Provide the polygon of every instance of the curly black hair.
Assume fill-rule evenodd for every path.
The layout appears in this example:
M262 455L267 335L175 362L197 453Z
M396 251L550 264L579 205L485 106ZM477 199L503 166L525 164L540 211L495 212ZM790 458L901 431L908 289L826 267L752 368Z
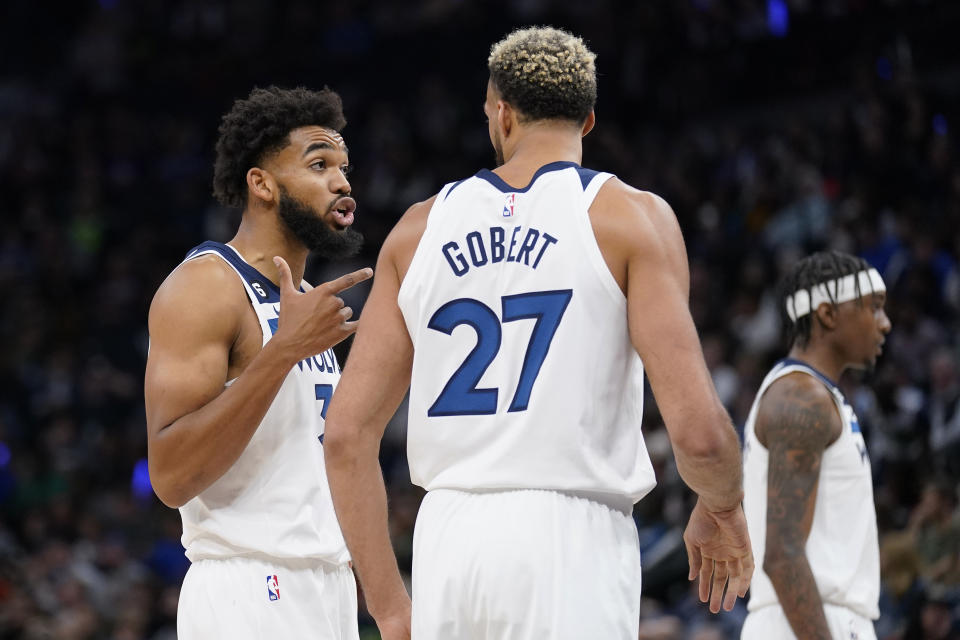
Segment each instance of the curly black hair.
M797 346L806 347L810 339L814 310L796 319L796 321L791 320L787 312L788 298L800 289L810 290L818 284L872 268L870 264L862 258L834 250L815 253L800 260L783 278L779 286L780 314L786 328L788 347ZM855 278L856 295L859 301L861 295L859 279ZM828 295L833 295L832 291L827 287Z
M318 92L301 87L289 89L270 86L266 88L254 88L246 99L238 99L224 116L219 128L213 184L213 192L218 201L228 207L245 207L247 200L246 173L267 155L279 151L289 143L289 133L294 129L305 126L320 126L336 131L341 131L346 124L340 96L326 86Z

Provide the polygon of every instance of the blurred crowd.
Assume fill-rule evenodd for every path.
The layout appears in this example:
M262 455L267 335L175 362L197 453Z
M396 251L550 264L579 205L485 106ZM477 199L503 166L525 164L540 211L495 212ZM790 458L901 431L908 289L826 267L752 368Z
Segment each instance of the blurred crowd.
M692 308L716 386L739 428L769 365L785 353L775 292L777 279L800 255L829 246L863 256L884 274L893 329L876 371L842 379L866 435L875 479L883 578L879 639L960 639L960 54L950 25L960 24L960 5L949 0L737 0L563 1L369 0L331 5L304 0L98 0L51 7L15 0L0 6L0 213L0 323L5 346L0 355L0 639L165 640L175 638L176 602L187 564L179 542L180 516L153 497L147 472L142 378L148 343L146 316L153 291L190 248L205 239L229 240L240 216L215 204L210 194L218 117L255 85L329 85L344 96L358 228L367 238L366 250L349 264L311 261L307 278L320 282L359 265L372 265L387 231L409 205L493 162L481 108L488 46L518 24L553 24L581 33L599 56L598 128L585 140L584 163L666 197L678 215L690 255ZM680 534L692 500L676 473L666 433L651 397L643 426L660 484L635 510L644 557L642 638L664 640L736 638L746 609L711 617L690 588ZM390 424L381 457L391 502L391 531L402 569L409 571L413 524L422 493L409 483L404 452L404 406ZM371 620L363 616L362 637L377 637ZM362 307L364 289L349 304Z

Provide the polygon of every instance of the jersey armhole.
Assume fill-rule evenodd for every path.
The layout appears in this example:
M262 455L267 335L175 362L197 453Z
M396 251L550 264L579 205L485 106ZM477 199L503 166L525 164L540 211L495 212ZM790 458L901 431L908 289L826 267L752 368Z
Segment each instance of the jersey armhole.
M261 348L266 344L272 334L272 331L266 321L257 311L256 306L260 301L241 272L224 256L218 251L214 249L206 249L189 256L178 267L189 261L204 255L216 255L236 273L242 284L247 295L249 304L256 317L261 330Z
M434 213L454 188L460 185L463 181L446 184L438 193L427 215L426 225L414 251L409 265L398 290L398 305L403 300L409 300L415 303L415 292L411 283L418 281L417 275L422 269L423 258L421 249L431 232L432 223L435 219Z
M626 309L627 299L617 282L604 259L590 219L590 209L600 189L615 175L608 173L597 173L584 188L581 199L582 205L576 216L581 229L580 237L588 261L598 277L603 287L616 304Z
M832 389L817 375L806 367L801 365L787 365L782 368L772 380L770 380L762 390L757 399L757 411L759 412L760 405L765 394L774 383L781 378L791 373L800 372L812 377L826 389L830 396L835 410L840 421L841 427L839 435L824 448L824 453L831 450L836 444L840 442L844 435L845 429L843 413L843 406ZM757 443L766 450L767 448L759 439L756 433L756 416L753 422L753 436Z

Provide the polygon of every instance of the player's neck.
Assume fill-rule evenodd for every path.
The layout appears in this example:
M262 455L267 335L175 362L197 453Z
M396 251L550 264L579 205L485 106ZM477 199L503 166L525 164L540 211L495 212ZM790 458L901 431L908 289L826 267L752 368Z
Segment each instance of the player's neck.
M803 361L835 382L839 379L846 366L844 359L837 354L826 344L820 342L815 344L811 343L804 347L794 346L790 351L787 357Z
M580 164L582 160L582 148L581 137L575 132L571 132L566 128L558 131L555 127L536 127L524 132L516 141L510 149L506 149L506 162L494 171L509 184L519 187L527 185L537 170L547 164L560 161L568 161Z
M288 230L281 228L281 223L274 216L272 224L268 223L267 216L255 216L245 211L238 232L229 242L243 257L251 265L275 284L279 284L279 272L273 261L274 256L280 256L288 263L294 284L302 280L309 250L298 242Z

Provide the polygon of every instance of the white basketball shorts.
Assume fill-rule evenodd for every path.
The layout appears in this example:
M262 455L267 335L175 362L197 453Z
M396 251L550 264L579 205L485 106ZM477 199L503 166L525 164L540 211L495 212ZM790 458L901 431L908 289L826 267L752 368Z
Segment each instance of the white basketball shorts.
M181 587L177 620L177 635L179 640L198 640L225 639L236 640L289 639L358 640L357 591L352 569L345 565L333 565L314 560L278 560L267 562L259 559L237 558L200 560L191 565Z
M434 490L427 493L418 515L414 536L412 637L416 640L557 640L593 638L634 640L638 637L641 584L640 554L637 530L631 515L592 500L548 490L524 490L485 492Z
M796 640L796 636L793 632L782 609L779 605L764 607L749 613L745 620L741 634L741 640ZM835 640L876 640L873 621L845 607L828 604L824 604L824 610L831 637Z

